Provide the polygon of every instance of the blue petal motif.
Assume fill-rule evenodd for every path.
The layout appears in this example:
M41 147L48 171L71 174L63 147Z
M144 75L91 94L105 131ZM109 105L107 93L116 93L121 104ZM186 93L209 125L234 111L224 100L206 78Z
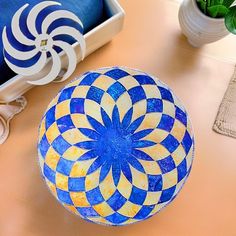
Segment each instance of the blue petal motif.
M127 129L127 131L126 129L127 133L133 134L139 127L143 121L145 117L144 115L140 117L133 122L132 123Z
M101 113L103 122L105 126L105 127L110 128L112 126L112 122L110 118L106 112L102 107L101 109Z
M88 170L87 174L90 174L94 172L104 164L104 159L102 157L98 157L92 164Z
M138 141L133 141L133 145L132 143L133 148L143 148L152 146L156 145L156 143L151 141L145 140L140 140Z
M100 183L106 178L111 168L111 164L108 160L106 163L104 163L101 169L99 180Z
M129 109L129 110L125 115L123 119L122 124L123 129L127 129L127 128L130 124L132 119L133 113L133 108Z
M136 133L131 136L132 140L138 140L143 138L150 134L153 130L154 129L147 129L140 131Z
M113 161L112 167L112 171L113 179L115 186L117 186L119 182L120 178L121 170L120 163L118 162Z
M84 135L89 138L96 140L99 140L101 136L100 134L99 134L95 131L91 129L83 128L79 128L79 131Z
M83 141L85 142L80 142L76 144L75 145L75 146L80 148L83 149L90 150L95 148L96 146L96 141Z
M112 116L113 128L114 128L118 130L120 129L120 117L118 107L117 108L116 104L113 110Z
M134 149L133 148L132 153L134 156L135 157L142 160L150 161L154 161L151 157L144 152L136 149Z
M80 161L84 161L93 159L97 157L98 156L96 150L91 150L87 152L81 156L80 156L78 160Z
M131 170L128 164L126 163L128 162L121 162L121 168L123 173L129 182L132 183L132 175Z
M87 118L90 124L99 134L104 134L102 133L106 132L106 128L99 122L95 119L88 115L87 114Z
M132 167L141 172L146 173L142 165L138 160L137 158L131 155L130 155L128 159L127 160Z

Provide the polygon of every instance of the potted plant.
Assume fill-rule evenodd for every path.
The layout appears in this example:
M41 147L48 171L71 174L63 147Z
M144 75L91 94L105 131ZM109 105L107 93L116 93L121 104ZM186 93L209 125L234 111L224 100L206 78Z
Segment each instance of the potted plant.
M230 33L236 34L236 11L235 0L183 0L179 12L179 20L181 28L184 34L188 39L189 42L192 46L199 47L205 44L214 42L226 36Z

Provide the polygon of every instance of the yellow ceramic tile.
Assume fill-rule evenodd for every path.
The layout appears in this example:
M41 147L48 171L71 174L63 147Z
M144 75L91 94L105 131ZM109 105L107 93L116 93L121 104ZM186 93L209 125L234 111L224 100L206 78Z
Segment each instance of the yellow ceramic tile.
M146 100L142 100L138 102L133 105L133 111L132 122L135 121L135 120L143 115L145 115L147 110L147 102Z
M131 166L130 166L132 174L132 175L134 178L132 180L133 185L139 188L144 190L148 190L148 180L147 175L137 170Z
M144 85L142 86L145 92L145 94L148 100L149 97L150 98L157 98L161 99L161 95L159 90L156 85Z
M68 160L75 161L85 153L88 151L86 150L84 150L75 146L71 146L71 147L67 149L65 153L63 154L63 158L67 159Z
M116 82L115 80L107 76L103 75L102 75L98 78L97 78L93 84L93 86L97 87L105 91L107 91L110 86Z
M70 196L73 202L75 207L89 207L90 205L86 197L86 193L84 192L70 192Z
M184 183L185 183L186 179L186 177L182 179L176 186L175 192L174 195L178 194L181 189L182 188Z
M71 170L70 177L82 177L86 176L88 170L91 165L94 161L93 159L91 160L81 161L77 161L73 166Z
M182 146L183 145L179 145L177 149L172 153L172 157L174 161L176 166L178 166L184 159L186 155L184 150Z
M156 143L161 143L169 134L170 133L164 130L158 129L154 129L150 134L143 138L143 140L147 140L152 141Z
M69 88L74 86L78 86L81 81L81 79L84 77L81 77L75 80L70 82L65 88Z
M133 217L138 213L142 206L131 203L133 202L127 201L117 212L125 216L129 217Z
M58 101L60 94L58 94L49 104L47 108L47 110L48 110L54 106L58 103Z
M87 191L91 190L95 188L99 185L99 181L100 173L101 168L98 169L94 172L93 173L88 175L88 174L86 175L85 182L85 187L86 191Z
M97 103L91 100L87 99L86 98L84 106L85 112L85 114L90 116L92 117L102 124L103 122L101 115L101 106Z
M146 173L152 175L157 175L162 174L162 172L160 168L160 167L156 161L151 161L139 160L139 161L143 167Z
M94 209L100 216L105 217L106 217L113 214L114 213L113 209L105 202L100 203L102 204L94 205L93 207Z
M51 146L48 151L45 159L45 163L53 170L55 171L57 167L57 165L60 159L60 156Z
M130 219L128 220L123 223L120 224L122 225L127 225L135 223L141 221L139 220L134 219Z
M45 161L40 152L38 152L39 162L40 167L43 173L43 171Z
M39 130L39 140L41 140L44 135L46 131L45 122L45 118L44 118L41 123Z
M190 121L188 117L187 122L187 132L188 130L189 134L192 134L193 133L192 126L191 122ZM192 138L193 138L193 137L192 136Z
M123 173L121 173L119 182L117 188L118 190L119 188L119 192L127 199L129 199L130 196L132 191L132 185L126 178Z
M179 121L176 119L175 118L175 122L173 127L170 133L180 142L182 142L184 136L186 131L186 127Z
M103 97L102 98L100 106L104 109L110 118L111 119L112 119L112 115L113 109L116 103L115 102L111 96L107 93L104 93Z
M126 77L121 78L119 81L126 89L127 91L134 87L140 86L140 85L137 81L133 79L128 79L130 78L126 76Z
M116 104L118 108L120 116L120 120L122 121L125 115L129 110L132 106L132 102L130 97L128 93L126 91L125 93L121 95L121 96L118 100Z
M92 221L93 222L100 224L112 225L112 223L101 217L88 217L87 219Z
M81 142L81 140L86 141L93 140L84 135L78 130L80 129L75 128L73 129L71 129L63 133L62 135L65 140L72 145L77 144L79 142Z
M165 83L161 81L157 78L156 77L152 77L158 86L165 88L168 90L169 90L169 88Z
M74 213L79 215L80 216L81 216L75 207L71 205L63 204L65 208Z
M60 118L70 114L70 100L66 100L62 102L58 104L57 104L55 112L55 116L56 120L60 119Z
M144 119L140 126L139 127L136 131L136 132L141 131L147 129L155 129L158 125L161 119L162 114L160 113L150 113L146 114Z
M157 144L155 145L150 147L139 149L149 155L154 161L160 160L165 158L169 156L170 154L168 150L162 145L161 144Z
M139 221L139 220L134 219L130 219L121 224L122 225L126 225L135 223Z
M56 175L55 180L56 178L56 187L62 190L67 191L68 191L68 178L69 180L68 176L66 176L57 172Z
M172 117L173 118L175 118L175 114L176 110L175 105L171 102L164 100L163 101L163 114L166 114Z
M161 191L157 192L149 192L151 191L147 192L147 194L144 202L143 205L154 205L158 203L161 195Z
M172 170L172 171L165 174L164 173L162 177L163 181L163 190L166 189L168 189L174 186L178 183L178 174L177 169L176 169Z
M191 149L190 149L188 154L186 158L187 164L187 169L188 171L191 167L193 160L193 156L194 152L193 154L194 150L193 145L192 145Z
M182 102L173 94L172 95L172 96L174 100L174 104L179 107L182 111L185 111L185 107L184 107Z
M88 91L90 88L90 86L80 86L76 87L72 94L72 98L86 98Z
M49 128L46 132L46 136L48 141L50 144L61 134L56 123L54 122Z
M122 68L130 75L132 76L137 75L145 75L147 74L143 72L136 69L130 69L126 67Z
M87 115L81 114L71 114L71 118L75 127L80 128L87 128L92 129L92 128L86 116Z
M52 193L53 193L54 196L57 197L57 193L56 188L54 184L47 180L46 181L47 185Z
M106 200L110 198L115 192L116 190L116 185L115 187L112 175L112 169L111 169L105 179L100 184L100 189L104 199Z
M151 213L150 212L150 216L154 215L155 214L161 210L162 208L166 206L167 202L163 203L161 203L155 206Z
M93 72L104 74L105 74L111 70L109 67L103 67L105 68L101 68Z

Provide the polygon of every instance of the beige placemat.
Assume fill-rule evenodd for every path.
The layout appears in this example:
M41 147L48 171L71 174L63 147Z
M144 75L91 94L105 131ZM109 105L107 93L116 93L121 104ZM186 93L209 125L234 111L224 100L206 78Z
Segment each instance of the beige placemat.
M235 67L234 73L233 75L224 97L219 109L213 128L213 130L221 134L236 138L236 65Z

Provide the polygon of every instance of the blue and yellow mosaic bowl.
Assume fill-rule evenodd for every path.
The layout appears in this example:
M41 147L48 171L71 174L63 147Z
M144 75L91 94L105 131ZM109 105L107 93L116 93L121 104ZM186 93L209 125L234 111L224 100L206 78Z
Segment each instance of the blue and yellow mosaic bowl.
M58 201L68 209L86 220L105 225L124 225L145 220L158 212L175 198L185 182L190 172L192 163L194 146L192 128L187 114L181 103L169 88L159 80L145 73L132 69L113 67L89 72L67 85L52 101L48 107L40 126L38 150L42 172L48 186Z

